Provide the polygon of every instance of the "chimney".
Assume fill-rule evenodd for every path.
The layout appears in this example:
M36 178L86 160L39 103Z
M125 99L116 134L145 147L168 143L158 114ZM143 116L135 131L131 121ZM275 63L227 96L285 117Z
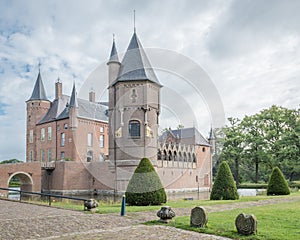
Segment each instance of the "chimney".
M95 93L93 89L91 89L91 91L89 93L89 101L91 102L95 102Z
M62 82L61 84L59 77L57 81L55 84L55 99L61 98L62 96Z

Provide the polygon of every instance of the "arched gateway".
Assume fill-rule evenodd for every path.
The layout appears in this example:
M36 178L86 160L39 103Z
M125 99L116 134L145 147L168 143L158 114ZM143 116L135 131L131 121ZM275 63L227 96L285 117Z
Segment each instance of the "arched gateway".
M20 180L21 184L21 190L26 191L40 192L41 190L41 163L39 162L30 162L32 163L28 163L6 164L1 164L0 167L0 187L4 188L8 188L10 180L15 176ZM8 193L5 191L0 191L1 196L2 195L6 195Z
M9 187L9 183L13 177L17 177L19 180L21 185L20 186L20 190L23 191L32 191L33 181L33 180L30 174L25 172L19 171L21 172L16 172L10 175L10 178L9 176L7 184Z

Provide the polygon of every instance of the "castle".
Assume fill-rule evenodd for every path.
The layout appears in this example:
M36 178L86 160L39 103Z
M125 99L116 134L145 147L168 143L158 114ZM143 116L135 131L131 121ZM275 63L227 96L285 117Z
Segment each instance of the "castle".
M212 155L214 140L212 133L207 141L194 127L175 130L166 130L162 135L158 137L158 129L160 110L160 91L162 87L149 61L135 31L122 61L119 60L115 41L113 41L110 57L108 63L108 91L109 100L108 104L96 102L94 90L89 92L88 100L77 98L75 83L70 96L64 95L62 91L62 84L59 79L55 84L55 99L51 102L47 97L40 70L31 96L27 101L26 163L41 162L41 191L68 194L84 193L93 191L102 192L124 192L131 177L141 158L146 157L150 159L168 193L169 192L198 190L209 192L212 184Z

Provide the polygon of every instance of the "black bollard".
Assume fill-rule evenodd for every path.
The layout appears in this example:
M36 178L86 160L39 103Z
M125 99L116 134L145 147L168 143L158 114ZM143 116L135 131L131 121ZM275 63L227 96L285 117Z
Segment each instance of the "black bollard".
M121 216L125 216L126 210L125 211L126 205L126 198L124 194L122 197L122 199L121 212Z

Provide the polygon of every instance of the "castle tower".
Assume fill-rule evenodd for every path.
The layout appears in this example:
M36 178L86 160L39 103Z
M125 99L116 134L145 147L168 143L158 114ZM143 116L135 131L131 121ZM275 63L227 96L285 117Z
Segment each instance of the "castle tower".
M122 61L117 78L116 75L117 71L112 72L113 67L117 68L117 63L110 61L108 62L110 74L109 100L110 104L109 111L110 111L109 126L111 130L110 141L110 159L114 161L119 170L117 179L123 179L124 184L117 190L126 190L126 178L128 182L132 174L139 162L143 157L149 158L155 167L157 164L157 149L158 119L160 111L160 90L161 86L153 70L135 31ZM120 172L128 172L127 177ZM112 67L111 64L116 64ZM115 46L113 45L113 51Z
M215 140L212 127L211 127L209 136L208 140L210 145L211 145L211 154L213 155L215 152Z
M26 162L34 161L38 160L37 157L36 141L40 140L41 134L36 131L36 125L48 111L52 103L47 98L40 72L40 70L31 96L26 102L27 108L26 107L27 113L27 117L26 140Z
M115 124L115 120L116 111L114 111L115 107L115 89L113 85L117 78L118 77L121 64L119 61L118 55L116 47L115 41L113 38L113 42L109 60L107 64L108 65L109 95L109 154L111 161L116 160L115 155L115 147L116 145L114 137L115 129L116 129Z
M75 84L74 82L72 92L70 99L69 108L70 127L73 130L77 128L78 126L78 104L76 91Z

